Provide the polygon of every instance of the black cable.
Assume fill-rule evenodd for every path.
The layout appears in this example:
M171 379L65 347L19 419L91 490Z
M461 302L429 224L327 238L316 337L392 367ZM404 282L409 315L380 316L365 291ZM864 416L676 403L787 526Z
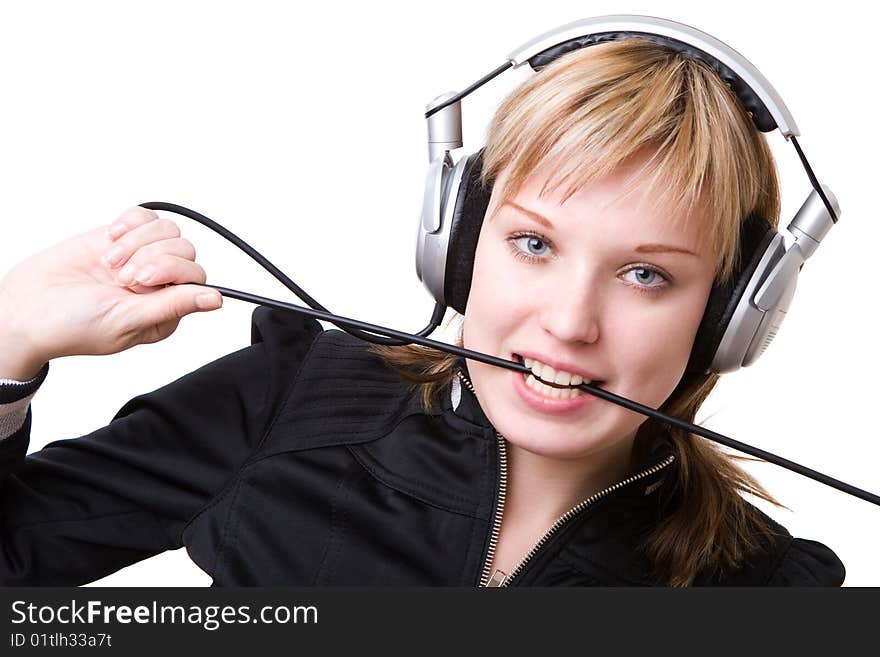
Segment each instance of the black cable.
M775 464L836 489L880 506L880 496L861 489L761 449L756 448L695 424L679 419L610 392L594 385L585 383L576 387L583 391L623 407L745 453ZM224 287L207 284L203 286L218 290L223 296L295 312L337 325L341 328L362 330L387 335L407 343L413 343L436 349L466 358L526 374L531 373L530 369L521 364L427 338L318 310L311 309Z
M508 61L454 96L426 112L425 117L426 119L448 106L457 102L505 71L513 66L513 61Z
M215 231L242 249L313 308L308 308L220 286L206 284L202 286L214 289L227 297L295 312L334 324L356 337L380 344L402 345L415 343L466 358L526 374L531 373L530 369L521 364L424 337L440 324L446 308L436 303L429 327L415 335L331 313L308 295L264 257L233 233L199 213L182 206L161 202L141 203L147 209L171 211L199 222ZM846 493L880 506L880 496L863 490L771 453L751 446L687 421L663 413L590 384L576 386L583 391L633 411L671 425L787 469ZM385 335L391 338L383 341L370 333Z
M166 202L146 202L139 205L147 209L167 211L184 216L204 225L217 233L243 250L310 307L326 312L330 312L326 308L308 294L268 260L243 240L229 230L205 216L186 207ZM418 336L427 336L440 325L447 307L437 302L430 322L425 328L418 332ZM409 343L374 336L358 331L352 334L364 340L378 344L393 346L401 346Z
M805 169L812 186L820 197L829 213L833 223L837 224L838 218L833 208L821 187L810 165L795 136L791 136L790 138Z
M446 307L438 303L427 327L415 335L333 314L311 297L270 262L245 242L223 227L204 216L185 207L163 202L148 202L140 205L148 209L170 211L192 219L210 228L243 250L311 307L311 309L219 286L204 285L220 292L223 296L295 312L332 323L355 336L373 343L391 345L418 344L463 357L526 374L532 370L520 364L426 338L442 321ZM784 458L675 417L614 394L590 384L580 384L579 389L633 411L785 468L841 491L880 506L879 496L828 476ZM457 102L513 66L513 62L509 60L465 89L425 113L425 119ZM791 140L806 171L812 186L822 200L834 223L838 222L838 217L821 187L795 136L791 136ZM383 334L393 339L383 339L369 333Z

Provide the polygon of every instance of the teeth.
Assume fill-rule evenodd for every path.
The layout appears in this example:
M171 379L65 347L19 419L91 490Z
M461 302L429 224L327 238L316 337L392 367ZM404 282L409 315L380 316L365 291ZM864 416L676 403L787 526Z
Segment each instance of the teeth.
M532 373L526 380L526 384L531 388L543 395L553 398L566 399L577 397L585 393L577 389L569 388L564 389L560 388L554 388L543 383L537 380Z
M573 386L577 386L585 382L591 384L591 380L585 379L580 375L567 372L562 370L556 371L550 366L533 359L523 357L524 365L531 370L535 378L560 385Z

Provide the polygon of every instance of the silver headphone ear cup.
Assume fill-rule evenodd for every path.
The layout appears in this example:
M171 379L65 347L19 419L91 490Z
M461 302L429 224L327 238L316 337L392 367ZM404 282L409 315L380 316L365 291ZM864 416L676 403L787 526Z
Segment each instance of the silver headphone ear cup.
M742 367L751 365L766 349L775 337L788 311L796 289L798 276L805 260L811 256L833 225L835 220L825 203L814 189L787 228L796 239L786 250L778 234L754 273L755 285L750 281L748 293L743 296L749 302L747 308L737 309L739 316L735 314L732 329L719 344L719 351L724 350L713 362L713 368L735 367L738 361ZM835 208L835 214L839 216L839 205L827 186L822 186Z
M449 192L447 183L452 162L448 152L431 162L427 171L421 216L417 227L416 246L416 272L418 277L429 291L436 302L445 305L444 290L445 270L449 240L449 224L443 225L444 195Z
M788 285L784 293L775 307L765 312L764 316L748 349L743 360L743 366L749 366L763 353L775 337L788 311L797 286L796 276Z
M438 304L449 305L446 295L447 265L449 248L455 225L455 210L463 176L469 157L462 157L454 167L448 152L442 157L436 158L429 166L424 193L422 213L417 232L416 265L417 274Z
M790 284L775 307L762 311L752 303L755 295L785 251L783 236L777 233L767 246L755 270L749 280L731 316L709 368L712 373L727 373L752 364L764 351L775 336L793 297L796 285L796 277Z

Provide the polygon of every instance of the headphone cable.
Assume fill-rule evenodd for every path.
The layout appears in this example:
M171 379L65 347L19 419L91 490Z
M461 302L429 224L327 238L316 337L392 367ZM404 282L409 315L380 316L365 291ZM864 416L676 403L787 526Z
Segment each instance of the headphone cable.
M161 202L141 203L146 209L170 211L195 220L217 232L243 250L258 262L312 308L304 307L221 286L192 283L216 290L226 297L297 313L333 324L354 336L372 342L395 345L416 344L524 374L530 374L531 370L520 363L499 358L425 337L442 321L445 306L436 303L430 325L415 335L378 325L333 314L311 297L260 254L232 232L200 214L182 206ZM787 469L841 491L880 506L880 496L864 490L769 452L684 420L674 417L591 384L582 383L577 388L587 393L638 413ZM382 343L373 333L388 336Z
M150 210L168 211L191 219L209 228L237 246L264 268L311 308L330 313L327 309L307 293L266 258L242 239L221 225L200 213L180 205L164 202L146 202L139 205ZM431 319L428 325L415 335L420 336L426 336L433 332L441 323L446 311L446 306L436 302ZM409 342L370 335L361 331L356 330L351 334L371 343L390 346L402 346Z

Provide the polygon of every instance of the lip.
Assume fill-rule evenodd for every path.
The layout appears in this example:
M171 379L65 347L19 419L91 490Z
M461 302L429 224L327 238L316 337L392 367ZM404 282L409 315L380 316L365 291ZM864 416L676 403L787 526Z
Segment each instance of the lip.
M513 371L506 372L512 377L512 384L521 400L532 409L545 414L558 415L576 412L598 401L597 397L585 392L575 398L563 399L547 397L529 387L521 373Z
M604 379L597 375L579 368L577 365L563 361L553 359L539 354L535 352L527 352L521 351L514 353L522 357L529 358L551 366L557 372L561 370L573 374L577 374L591 381L601 381ZM512 359L517 359L512 353Z

